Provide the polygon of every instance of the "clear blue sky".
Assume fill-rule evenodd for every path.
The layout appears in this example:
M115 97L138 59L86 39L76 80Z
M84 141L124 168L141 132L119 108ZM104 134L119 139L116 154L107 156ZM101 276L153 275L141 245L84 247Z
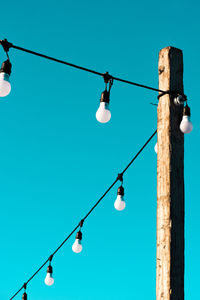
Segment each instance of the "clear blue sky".
M11 94L0 102L0 197L1 201L0 218L1 246L0 299L7 300L32 274L59 244L101 195L156 128L156 107L148 103L157 101L157 93L115 82L112 90L111 103L112 119L107 125L96 122L95 115L104 85L102 78L11 49L10 56L13 65ZM184 87L191 106L194 131L185 138L186 249L185 294L187 300L199 300L199 263L200 243L199 238L200 218L199 185L200 105L199 86L200 50L199 33L200 27L199 12L200 6L199 1L104 1L19 1L10 0L1 2L1 39L6 38L15 44L103 72L109 71L111 75L158 87L158 53L163 47L174 46L183 50L184 60ZM101 204L85 223L83 229L83 250L80 255L72 253L71 246L74 240L74 235L53 260L55 284L51 287L44 286L45 267L28 286L28 300L125 300L155 300L156 250L156 155L153 149L156 142L155 138L124 176L125 195L127 206L123 212L115 211L113 206L118 185L110 192ZM0 49L1 63L5 58L4 51ZM15 299L21 299L20 293Z

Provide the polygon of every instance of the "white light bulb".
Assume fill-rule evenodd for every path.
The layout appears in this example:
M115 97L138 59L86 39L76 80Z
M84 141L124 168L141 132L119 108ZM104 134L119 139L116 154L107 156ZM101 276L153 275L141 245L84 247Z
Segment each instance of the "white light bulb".
M154 147L154 151L156 152L157 155L157 142Z
M124 196L122 195L117 195L117 198L115 202L114 201L114 205L115 209L120 211L124 209L126 205L124 200Z
M111 118L111 113L109 109L109 104L105 102L101 102L99 107L96 113L96 119L101 123L107 123Z
M0 74L0 97L4 97L8 95L10 93L11 89L11 85L9 81L9 75L3 72L1 73Z
M73 245L72 244L72 248L73 252L78 253L80 253L82 250L81 240L77 239L75 239L75 241Z
M47 274L45 278L45 284L48 286L50 286L54 284L54 279L52 275L52 273L47 272Z
M180 124L180 130L184 133L189 133L193 130L193 126L190 120L190 117L186 115L184 115Z

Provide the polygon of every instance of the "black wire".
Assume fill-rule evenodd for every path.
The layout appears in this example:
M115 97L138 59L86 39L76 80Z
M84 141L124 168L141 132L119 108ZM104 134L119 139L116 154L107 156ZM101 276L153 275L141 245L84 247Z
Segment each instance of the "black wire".
M113 77L112 76L113 80L115 80L126 83L132 85L147 89L154 91L155 91L167 94L177 94L176 92L170 91L166 91L168 92L158 89L148 86L137 83L131 81L125 80L117 77Z
M112 184L100 198L96 203L90 210L83 219L85 220L92 212L101 201L112 188L117 182L118 181L118 177Z
M12 48L16 48L15 49L23 51L34 55L57 62L63 64L79 69L85 71L101 76L105 75L104 74L90 69L73 64L62 60L51 57L46 55L29 50L24 48L13 45L12 44Z
M64 61L33 51L17 46L7 42L7 47L9 48L11 47L18 50L32 54L37 56L57 62L63 64L79 69L85 71L104 77L105 74L83 67ZM174 92L170 91L165 91L140 84L134 82L111 76L111 79L130 84L136 86L159 92L164 93L169 93L167 94L173 93L174 95ZM83 221L87 218L96 207L117 182L119 179L118 177L112 184L100 198L86 215L83 219ZM128 165L123 171L121 174L123 175L133 162L138 156L150 141L156 133L157 131L154 132L154 133L140 150ZM77 229L79 227L79 223L74 229L67 237L52 254L53 257L66 242ZM26 284L28 284L37 274L47 263L49 261L49 257L27 281ZM23 289L24 285L10 298L10 300L12 299ZM8 53L6 50L6 54L9 59ZM0 42L3 46L3 41L0 41Z
M67 65L78 69L92 73L100 76L104 76L104 73L101 73L94 70L79 66L68 62L51 57L46 55L29 50L18 46L12 45L12 48L26 52L31 54L45 58L53 61ZM122 82L136 86L151 90L164 93L167 91L165 91L151 87L137 83L130 81L126 80L116 77L111 76L112 79L118 81ZM170 94L170 91L166 92ZM174 95L174 92L173 93Z
M156 134L157 130L156 130L147 141L140 149L130 162L125 168L118 176L116 179L110 186L106 191L95 204L85 216L81 221L83 223L85 220L92 212L102 200L106 195L112 188L117 182L119 179L120 181L120 175L122 176L127 170L134 161L144 149L154 136ZM66 242L71 236L78 228L80 226L80 222L66 238L56 249L51 255L52 258ZM49 257L37 270L27 281L25 284L27 285L37 274L48 262L49 261ZM12 300L24 287L24 283L23 286L9 299Z
M7 55L8 60L10 60L8 52L6 52L6 57Z
M101 73L94 70L90 69L77 65L58 59L30 50L26 49L22 47L17 46L10 43L5 39L6 40L0 40L0 44L3 46L4 50L7 49L5 50L12 48L25 52L41 57L47 59L63 64L88 72L101 76L105 77L105 73ZM177 95L178 93L174 91L165 91L158 89L145 85L137 83L127 80L116 77L109 75L111 79L125 83L139 87L154 91L160 92L166 94L168 94Z
M130 166L139 155L151 140L157 132L157 129L152 135L142 147L134 157L131 161L126 167L121 174L122 176Z

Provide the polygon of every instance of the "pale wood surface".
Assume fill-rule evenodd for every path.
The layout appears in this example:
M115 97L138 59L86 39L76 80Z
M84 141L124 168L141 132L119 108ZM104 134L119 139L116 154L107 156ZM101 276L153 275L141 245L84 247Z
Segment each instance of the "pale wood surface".
M160 98L158 107L157 136L158 141L157 166L157 251L156 274L156 300L184 300L184 137L179 128L182 117L182 111L183 107L174 105L172 96L165 95ZM168 47L161 50L159 54L159 89L166 90L171 90L183 92L183 59L181 50L172 47Z

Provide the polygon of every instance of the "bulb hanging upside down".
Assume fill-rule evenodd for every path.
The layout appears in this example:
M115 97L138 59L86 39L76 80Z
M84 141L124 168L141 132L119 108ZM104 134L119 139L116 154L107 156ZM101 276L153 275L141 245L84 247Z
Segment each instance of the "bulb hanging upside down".
M107 123L111 118L111 113L109 109L109 93L106 89L103 93L102 91L100 102L100 105L96 113L96 119L101 123Z
M126 204L124 200L124 189L121 185L118 189L117 196L117 198L115 202L114 201L114 205L115 209L120 211L125 209Z
M81 242L82 238L82 232L80 231L78 231L76 235L76 238L74 244L73 243L72 248L73 252L78 253L80 253L82 250L82 246Z
M11 72L11 64L9 60L5 60L7 61L3 62L2 66L0 70L0 97L4 97L8 95L10 93L11 89L11 85L9 79Z

